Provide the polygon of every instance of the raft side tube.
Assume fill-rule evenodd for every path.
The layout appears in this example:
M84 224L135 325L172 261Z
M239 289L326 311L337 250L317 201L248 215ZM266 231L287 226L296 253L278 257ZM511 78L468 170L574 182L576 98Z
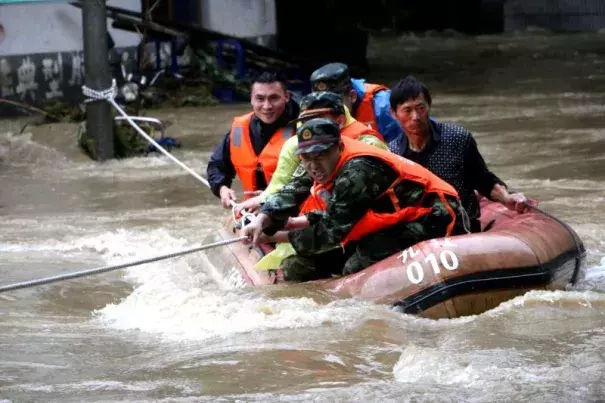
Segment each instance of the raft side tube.
M564 289L585 275L585 262L586 253L583 243L569 226L551 215L535 210L520 214L509 210L500 204L481 199L483 227L490 223L490 231L423 241L387 258L359 272L345 277L317 280L306 284L340 298L356 298L394 306L405 312L433 318L448 318L480 314L510 299L536 289ZM234 243L221 248L225 255L215 256L217 260L234 262L248 284L257 286L276 283L269 271L257 271L252 266L272 248L252 248L242 243ZM232 220L227 220L224 227L217 232L224 240L238 235Z

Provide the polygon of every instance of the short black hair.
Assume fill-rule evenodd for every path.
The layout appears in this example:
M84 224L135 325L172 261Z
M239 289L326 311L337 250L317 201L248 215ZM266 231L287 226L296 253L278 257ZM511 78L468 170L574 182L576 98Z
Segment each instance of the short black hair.
M256 83L267 84L278 82L280 83L285 91L287 91L287 80L284 74L279 72L271 71L264 71L257 76L252 80L252 85Z
M391 88L390 101L391 109L395 110L400 105L411 99L418 97L422 93L429 106L431 105L432 101L430 93L427 87L413 76L409 75L399 81L396 85Z

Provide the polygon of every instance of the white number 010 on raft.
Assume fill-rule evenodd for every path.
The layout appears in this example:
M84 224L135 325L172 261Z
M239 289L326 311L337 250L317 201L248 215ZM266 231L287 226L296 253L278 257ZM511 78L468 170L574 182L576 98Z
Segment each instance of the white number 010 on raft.
M460 263L456 254L452 251L448 249L444 249L438 252L431 252L425 257L423 261L429 264L436 276L440 274L440 263L446 270L451 271L458 269ZM413 261L407 265L406 272L407 276L411 283L418 284L424 280L425 275L423 266L420 261ZM402 258L402 262L404 265L409 258L413 258L420 253L412 246L403 251L398 257ZM449 246L453 246L452 242L446 239L445 245Z

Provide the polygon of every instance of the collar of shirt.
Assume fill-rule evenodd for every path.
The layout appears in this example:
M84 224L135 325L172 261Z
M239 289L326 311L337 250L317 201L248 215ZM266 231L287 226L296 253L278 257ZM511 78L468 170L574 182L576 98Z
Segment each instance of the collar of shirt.
M364 85L365 83L365 79L351 79L352 88L356 91L357 95L357 100L353 103L352 107L351 114L355 114L362 100L365 95L365 89Z
M346 127L356 121L352 116L347 106L344 106L345 114L345 122L344 127Z
M405 157L414 154L418 155L422 154L427 153L433 149L437 145L441 138L441 132L440 127L438 123L432 119L429 119L430 130L431 134L429 139L426 145L422 151L416 152L410 149L409 144L409 140L405 132L401 137L401 145L402 155Z
M297 117L299 113L299 105L293 100L291 98L282 114L274 123L268 124L263 123L256 115L253 116L251 122L251 134L253 138L258 138L263 145L260 146L261 150L264 146L278 130L286 126L289 122Z

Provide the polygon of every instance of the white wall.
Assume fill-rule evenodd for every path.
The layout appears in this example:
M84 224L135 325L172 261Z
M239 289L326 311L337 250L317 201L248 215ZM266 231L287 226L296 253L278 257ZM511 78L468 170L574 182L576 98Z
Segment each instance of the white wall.
M0 43L0 56L20 55L53 52L66 52L83 50L83 45L81 9L62 3L39 4L32 3L28 4L18 4L0 5L0 23L4 28L4 38ZM137 34L115 29L111 27L112 20L108 20L107 28L118 47L126 47L135 46L140 42ZM109 0L106 4L126 9L141 12L141 0Z
M201 7L200 7L202 27L232 36L249 38L254 37L270 35L275 35L277 30L275 4L275 0L200 0ZM291 0L281 0L284 1L293 1Z

